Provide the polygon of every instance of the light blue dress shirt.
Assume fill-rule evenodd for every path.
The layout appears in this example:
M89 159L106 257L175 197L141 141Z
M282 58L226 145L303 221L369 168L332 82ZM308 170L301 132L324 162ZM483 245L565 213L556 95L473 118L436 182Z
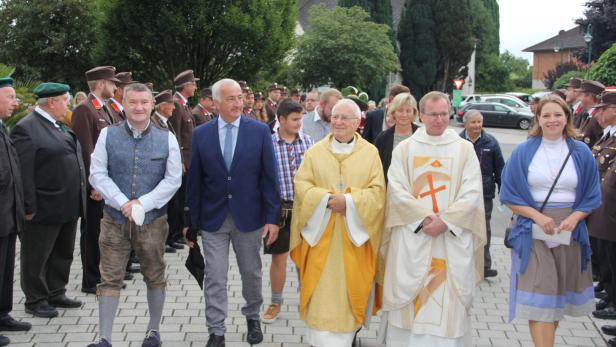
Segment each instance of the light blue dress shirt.
M221 153L224 153L224 147L227 129L225 127L228 123L223 120L222 117L218 117L218 128L219 138ZM232 156L231 161L232 161L234 154L238 135L240 122L242 117L238 117L236 120L231 123L233 125L232 132L232 152L231 150Z

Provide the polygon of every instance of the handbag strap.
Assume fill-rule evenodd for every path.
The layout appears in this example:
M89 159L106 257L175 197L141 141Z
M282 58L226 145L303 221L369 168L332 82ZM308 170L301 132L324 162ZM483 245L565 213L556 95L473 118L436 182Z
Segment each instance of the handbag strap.
M553 183L539 211L539 212L543 212L544 209L554 189L556 184L558 181L572 153L571 148L569 148L569 151Z

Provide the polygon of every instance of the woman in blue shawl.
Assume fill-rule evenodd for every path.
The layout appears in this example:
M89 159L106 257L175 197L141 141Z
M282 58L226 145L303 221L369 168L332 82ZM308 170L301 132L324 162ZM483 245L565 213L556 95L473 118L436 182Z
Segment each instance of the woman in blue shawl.
M575 131L572 125L570 109L562 99L556 96L547 96L539 102L529 139L516 147L505 167L501 179L500 200L510 208L516 217L512 228L506 240L512 248L512 266L509 311L509 319L517 318L529 320L530 333L535 346L553 346L556 328L565 315L576 316L586 316L594 310L594 296L590 260L591 252L585 219L593 209L598 208L601 202L598 170L591 152L584 143L574 140ZM533 223L538 231L550 235L561 232L571 232L571 240L569 245L534 239L532 234ZM562 172L542 213L540 209L562 166Z

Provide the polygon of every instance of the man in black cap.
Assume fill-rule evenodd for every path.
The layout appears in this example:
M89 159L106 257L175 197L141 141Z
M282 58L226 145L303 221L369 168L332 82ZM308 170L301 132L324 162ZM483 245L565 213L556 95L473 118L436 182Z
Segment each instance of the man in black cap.
M66 291L73 255L77 222L86 208L85 198L86 194L85 173L80 144L72 130L60 121L66 113L69 103L69 85L55 83L42 83L33 90L38 98L36 109L16 124L12 131L11 136L19 157L24 193L25 221L24 231L20 234L21 248L21 283L25 298L25 311L36 316L50 318L59 315L55 307L70 308L79 308L82 302L66 297Z
M600 96L606 88L601 82L590 80L582 80L580 89L577 90L582 93L581 100L582 107L588 111L581 115L581 121L579 129L580 131L580 139L592 149L592 147L603 134L603 127L598 122L595 116L598 110L594 106L598 103Z
M75 133L81 146L83 160L85 165L86 175L89 175L90 158L101 130L117 121L107 103L113 96L117 88L116 84L121 82L115 76L115 68L111 66L98 66L85 73L90 92L87 100L75 107L73 111L71 127ZM81 232L80 244L82 267L82 283L81 292L95 294L97 285L100 281L99 263L100 259L98 241L100 230L100 223L103 213L104 202L100 194L87 183L87 198L85 218L80 224Z
M6 131L3 119L8 118L18 106L15 90L12 88L13 82L11 77L0 78L0 196L3 196L0 200L0 331L26 331L31 329L31 323L17 321L10 316L13 302L13 289L15 258L15 250L17 234L23 231L24 212L23 207L23 189L18 158L14 147ZM10 342L8 337L0 335L0 346L7 346Z
M566 101L570 108L572 112L573 121L573 125L578 128L581 121L580 117L584 111L583 107L581 105L581 92L577 90L581 87L581 79L573 77L568 82L566 86L566 91L565 93L566 97Z
M198 126L207 122L211 120L215 117L215 108L214 103L212 97L212 92L210 88L205 88L201 90L200 95L199 103L192 109L192 113L195 119L195 126Z
M281 95L282 87L276 83L274 83L268 87L268 99L265 106L268 118L267 122L269 126L270 124L270 129L272 129L275 123L276 119L276 114L278 103L281 99Z
M121 103L123 98L124 87L129 84L134 83L131 72L120 72L115 74L115 78L121 82L116 82L116 89L114 93L113 97L109 98L108 103L108 107L114 119L114 123L116 123L126 119L124 109Z
M187 99L193 96L197 88L196 82L200 79L194 77L193 70L187 70L178 74L174 79L174 83L176 91L174 95L175 108L172 115L169 119L170 124L174 129L180 147L183 167L182 184L177 194L179 195L181 201L185 200L186 175L188 171L190 162L190 150L192 139L192 134L195 124L193 115ZM182 230L184 226L183 219L183 213L174 214L170 213L168 216L169 220L169 233L167 245L167 252L172 252L172 248L181 249L183 248Z

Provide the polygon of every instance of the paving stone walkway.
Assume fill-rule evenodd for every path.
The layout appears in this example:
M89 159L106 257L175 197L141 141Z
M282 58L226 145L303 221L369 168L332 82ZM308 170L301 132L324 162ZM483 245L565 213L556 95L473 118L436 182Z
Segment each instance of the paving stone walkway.
M26 333L2 332L12 340L11 347L84 347L96 339L98 318L96 297L79 292L81 280L81 265L77 243L67 295L84 301L82 309L60 309L59 317L51 319L34 318L24 312L24 297L19 284L19 264L16 269L13 317L33 323L33 329ZM483 282L476 297L472 312L473 328L473 346L532 346L527 323L522 321L507 322L509 274L510 263L508 250L502 245L502 238L494 237L492 248L494 263L499 273L498 277ZM200 288L184 267L187 249L166 256L169 283L161 331L164 347L205 346L208 337L204 316L204 300ZM148 323L146 288L138 273L122 293L118 316L115 321L113 340L113 347L140 346ZM287 285L284 294L285 301L281 318L273 324L264 325L264 342L259 346L268 347L309 346L303 342L304 326L297 313L299 295L297 291L297 279L294 267L289 264ZM555 346L606 346L605 338L600 334L598 327L607 323L586 317L573 319L568 318L560 323ZM227 321L226 347L249 346L245 342L246 322L240 311L243 300L241 296L241 283L237 265L233 259L229 275L229 315ZM376 330L378 326L378 318L373 318L371 329L360 332L360 346L379 346L376 342ZM269 303L270 291L268 283L269 256L264 256L264 278L263 289L265 304Z

